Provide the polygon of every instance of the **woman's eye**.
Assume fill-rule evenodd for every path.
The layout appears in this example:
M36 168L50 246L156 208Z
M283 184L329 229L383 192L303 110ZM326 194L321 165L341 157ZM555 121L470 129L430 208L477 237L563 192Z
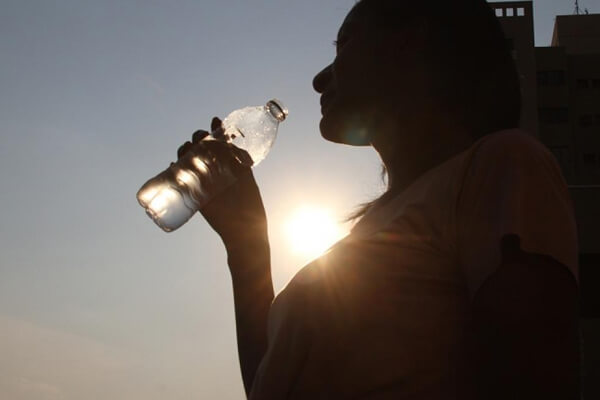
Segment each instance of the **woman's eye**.
M341 38L336 40L335 41L334 39L333 44L337 51L338 51L344 46L347 41L347 39L345 38Z

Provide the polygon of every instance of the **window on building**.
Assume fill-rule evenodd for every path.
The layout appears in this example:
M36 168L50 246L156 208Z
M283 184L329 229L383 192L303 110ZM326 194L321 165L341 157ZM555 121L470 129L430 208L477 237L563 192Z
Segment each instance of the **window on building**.
M521 7L520 7L518 8L517 9L517 15L520 16L525 16L525 9Z
M594 123L594 119L592 115L583 115L579 117L579 125L582 127L589 127L593 125Z
M584 153L583 156L583 163L585 167L590 168L596 168L597 166L597 155L594 153Z
M590 83L588 79L577 79L576 82L577 88L580 89L585 89L589 88L589 83Z
M507 8L506 11L506 15L507 17L511 17L514 16L514 9L512 8Z
M568 108L564 107L544 107L539 109L539 118L540 122L547 124L561 124L568 123L569 119L569 112Z
M600 79L592 79L592 87L595 89L600 89Z
M571 159L569 150L568 146L553 146L548 148L553 154L564 171L570 167Z
M495 8L495 13L497 17L503 17L503 9L501 8L497 8L496 10Z
M538 71L537 78L538 86L560 86L566 84L566 76L565 71L561 70L551 70L549 71Z

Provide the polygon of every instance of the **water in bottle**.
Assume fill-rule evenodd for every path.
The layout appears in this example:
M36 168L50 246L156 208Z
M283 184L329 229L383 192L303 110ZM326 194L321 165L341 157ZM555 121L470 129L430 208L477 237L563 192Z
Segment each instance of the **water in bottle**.
M193 146L185 155L162 172L145 183L137 193L138 202L145 208L148 216L164 231L170 232L180 227L217 194L235 182L236 177L231 168L212 154L207 146ZM203 140L216 140L231 143L234 147L237 161L248 166L255 166L263 160L272 146L276 137L279 123L286 119L288 112L280 101L272 99L265 106L247 107L233 111L223 120L222 128L213 133Z

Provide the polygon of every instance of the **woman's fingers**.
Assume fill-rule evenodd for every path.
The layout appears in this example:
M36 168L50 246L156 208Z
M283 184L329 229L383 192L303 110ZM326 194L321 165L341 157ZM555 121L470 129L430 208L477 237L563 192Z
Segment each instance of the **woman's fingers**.
M233 172L239 172L248 168L252 165L251 159L247 152L238 148L231 144L219 141L208 141L201 144L207 150L209 154L221 163L228 166L233 169Z
M194 143L194 144L199 142L209 135L209 132L204 130L198 130L194 132L192 136L192 143Z
M239 148L231 144L230 145L231 151L232 151L234 155L236 160L241 164L247 167L251 167L254 163L254 162L249 154L246 150Z
M180 158L182 157L191 149L192 145L198 143L208 136L210 132L203 130L196 130L192 135L192 142L188 141L183 144L179 148L177 152L177 157ZM211 125L215 123L215 119L216 119L220 122L219 118L213 118Z
M224 129L223 128L222 125L222 120L217 117L213 117L213 118L211 122L211 131L215 132L215 131Z
M239 148L232 144L222 141L203 141L207 136L211 135L218 139L223 132L223 127L221 119L214 117L211 122L211 128L212 134L204 130L197 130L192 135L192 142L188 141L179 147L177 154L178 160L187 154L192 148L196 147L198 151L203 151L207 153L206 155L214 157L228 163L247 168L253 166L253 161L249 154L244 150Z
M177 153L177 155L178 159L182 157L191 149L192 145L193 144L189 141L186 142L178 148Z

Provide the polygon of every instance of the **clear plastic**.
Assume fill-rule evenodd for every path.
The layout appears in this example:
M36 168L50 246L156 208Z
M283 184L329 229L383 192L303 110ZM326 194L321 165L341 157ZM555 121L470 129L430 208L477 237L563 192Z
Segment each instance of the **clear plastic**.
M229 141L239 148L248 152L253 161L254 167L264 159L272 146L276 137L279 122L284 121L287 116L287 109L277 100L271 100L265 106L259 107L248 107L233 111L223 120L223 124L225 140Z
M236 178L232 171L202 149L193 147L190 151L164 171L146 182L137 193L138 202L145 208L148 216L162 229L167 232L174 231L185 223L217 194L235 182ZM246 151L251 158L250 165L255 166L263 160L271 148L276 137L279 123L286 119L288 111L278 100L270 100L264 107L246 107L232 112L223 121L223 130L214 132L204 140L219 140L231 143L237 147Z

